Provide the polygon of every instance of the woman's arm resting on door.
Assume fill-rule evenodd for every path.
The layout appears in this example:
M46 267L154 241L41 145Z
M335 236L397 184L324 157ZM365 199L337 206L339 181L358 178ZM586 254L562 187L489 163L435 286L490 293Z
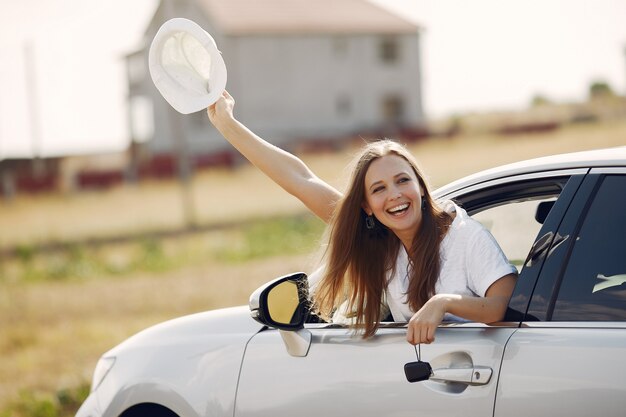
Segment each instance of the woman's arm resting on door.
M449 313L468 320L485 323L497 322L503 319L517 278L516 274L509 274L500 278L489 287L484 297L475 297L452 294L438 294L434 296L417 312L410 319L407 332L407 341L412 344L423 343L432 343L435 339L435 333L445 314Z

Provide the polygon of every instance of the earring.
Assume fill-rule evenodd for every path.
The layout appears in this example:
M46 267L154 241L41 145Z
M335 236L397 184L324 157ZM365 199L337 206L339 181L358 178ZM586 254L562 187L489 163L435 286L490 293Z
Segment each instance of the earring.
M369 230L373 230L375 227L375 223L374 218L372 215L368 215L367 217L366 215L365 222L366 228Z
M421 203L421 210L424 211L425 209L425 200L426 199L422 198Z

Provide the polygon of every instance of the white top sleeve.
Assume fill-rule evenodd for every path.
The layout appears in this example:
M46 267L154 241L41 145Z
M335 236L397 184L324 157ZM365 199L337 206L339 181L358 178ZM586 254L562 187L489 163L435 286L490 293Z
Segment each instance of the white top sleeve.
M515 267L511 265L491 233L485 229L481 228L475 232L468 242L467 249L467 255L465 259L467 275L468 288L475 294L484 298L489 287L496 281L506 275L517 272Z
M485 296L487 289L497 280L506 275L517 272L516 268L509 262L495 239L488 230L477 221L468 216L464 210L458 208L456 217L441 245L441 255L442 259L440 276L436 285L436 293L443 293L464 295Z

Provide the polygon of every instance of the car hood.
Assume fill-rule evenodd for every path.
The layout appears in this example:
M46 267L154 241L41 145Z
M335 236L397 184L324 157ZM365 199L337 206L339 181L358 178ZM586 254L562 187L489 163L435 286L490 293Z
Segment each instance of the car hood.
M239 306L188 315L164 322L148 328L132 336L108 352L104 356L115 356L119 351L136 347L172 344L182 344L195 339L213 338L223 336L241 335L249 337L258 332L263 326L251 318L249 308L245 306Z

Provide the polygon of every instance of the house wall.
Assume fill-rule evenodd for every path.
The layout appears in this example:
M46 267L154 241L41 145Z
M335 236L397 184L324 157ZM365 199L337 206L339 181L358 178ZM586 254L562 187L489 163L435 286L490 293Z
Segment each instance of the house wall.
M415 126L423 123L419 71L419 37L415 35L392 36L398 43L398 59L394 62L383 62L380 57L380 43L391 37L371 35L334 36L330 35L310 36L271 36L235 37L227 40L229 49L224 48L224 56L229 69L229 88L238 100L238 117L253 130L278 143L294 138L323 138L374 130L379 130L391 122L384 117L383 103L388 96L395 96L403 102L404 111L400 119L395 121L396 126Z
M285 145L291 140L316 140L370 132L391 132L399 127L418 128L424 121L421 92L419 34L385 35L360 34L348 35L266 35L240 36L224 35L191 1L171 2L163 1L146 32L146 48L127 58L142 61L146 69L143 79L131 81L129 99L131 103L139 96L153 114L152 138L145 143L153 154L170 152L183 145L189 154L209 154L232 149L229 145L211 125L204 111L189 115L181 115L175 112L160 95L152 83L147 68L147 54L151 40L162 23L172 17L186 17L195 21L214 37L224 57L228 71L227 88L237 100L235 112L237 117L259 135L276 144ZM384 62L380 57L382 41L396 39L398 46L398 59L394 62ZM401 115L395 121L385 117L384 102L390 95L403 103Z

